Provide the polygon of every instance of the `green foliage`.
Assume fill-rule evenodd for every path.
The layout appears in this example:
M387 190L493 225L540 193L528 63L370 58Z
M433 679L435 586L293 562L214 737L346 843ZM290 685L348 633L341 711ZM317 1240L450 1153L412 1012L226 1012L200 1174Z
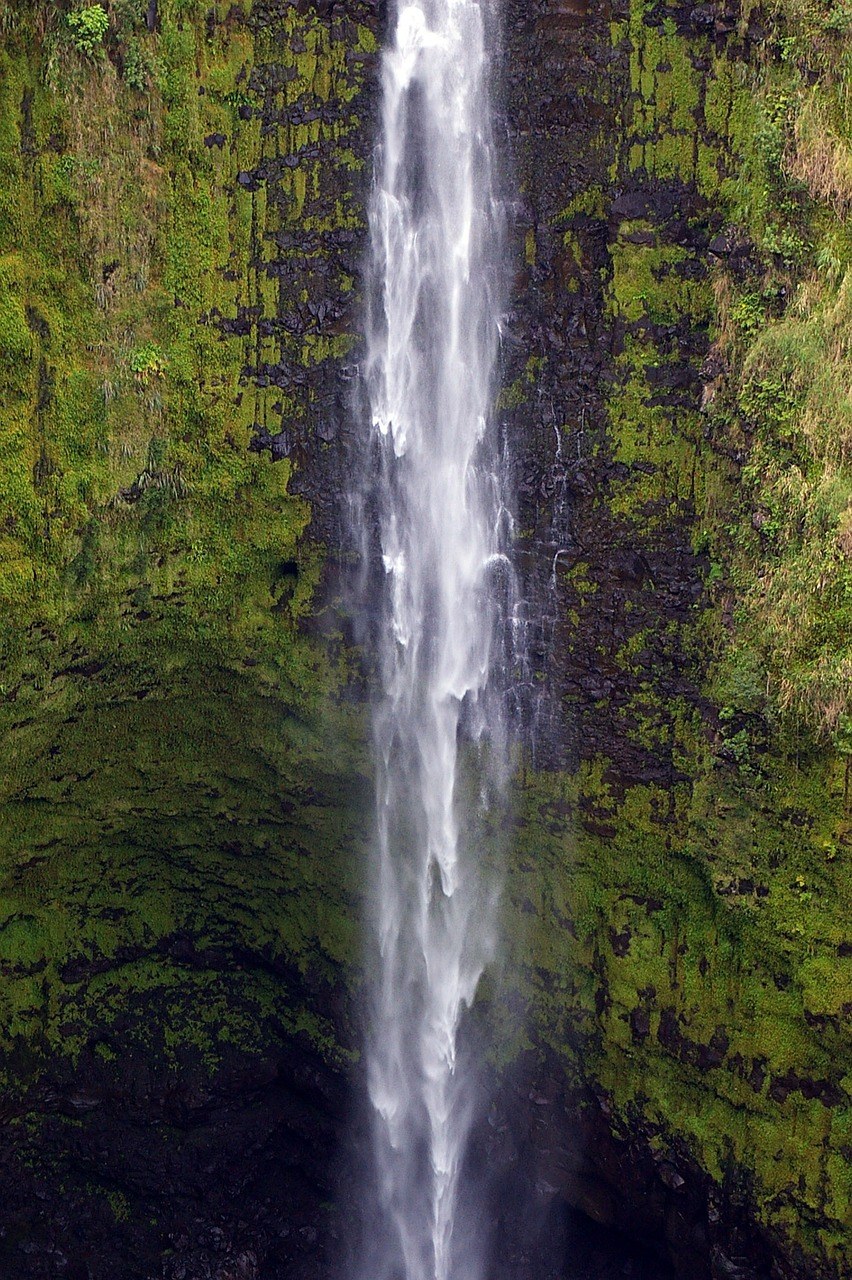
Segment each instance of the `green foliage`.
M745 337L750 338L757 334L766 322L766 306L762 295L754 293L744 293L737 300L730 309L730 320Z
M672 8L633 1L628 20L612 24L613 45L629 70L630 92L616 98L625 123L615 139L602 127L598 144L611 155L610 182L643 191L649 213L616 226L606 197L593 214L609 224L610 264L602 273L616 372L608 391L607 451L620 465L600 503L640 547L670 546L676 521L693 529L692 547L709 562L706 597L673 627L688 663L707 675L700 709L661 694L646 655L662 650L660 633L635 592L616 662L618 698L601 705L596 734L616 720L624 736L691 781L665 788L624 787L621 758L584 765L578 777L525 775L518 805L524 816L509 881L508 933L530 1015L530 1036L570 1059L566 1075L606 1088L614 1125L658 1131L661 1153L683 1144L720 1183L736 1169L752 1188L750 1208L772 1231L795 1241L826 1275L848 1272L849 1179L835 1158L848 1111L849 1079L837 1064L848 1061L848 971L839 949L847 935L852 671L852 495L850 267L850 60L838 34L845 22L825 6L783 0L761 15L771 34L745 58L738 38L697 38ZM685 322L710 338L702 412L667 404L665 365L684 361L671 335ZM733 251L707 257L691 252L685 208L667 218L654 199L666 180L664 206L681 191L703 234L722 231ZM773 1088L789 1071L830 1084L838 1103ZM719 1027L730 1042L718 1067L698 1065ZM569 237L575 232L571 204L555 225ZM808 1131L827 1134L821 1151L800 1137ZM670 1014L677 1034L662 1035L663 1010Z
M731 646L721 660L714 673L714 699L721 705L723 714L730 721L737 713L760 714L764 710L766 693L766 673L761 654L752 648Z
M146 7L146 0L111 0L110 9L111 19L117 35L121 38L130 37L144 26Z
M128 363L131 370L138 379L143 380L153 377L163 378L166 372L168 361L159 346L153 342L148 342L134 349L130 354Z
M123 57L123 78L129 87L138 92L143 92L147 90L153 73L152 61L142 40L135 36L131 36L125 47Z
M852 717L846 714L841 714L838 719L833 738L835 749L843 756L852 756Z
M166 1037L162 1051L173 1064L184 1046L196 1044L212 1067L227 1042L255 1052L273 1017L311 1027L311 1009L302 1014L281 982L264 984L232 962L200 968L195 996L179 963L168 961L168 940L177 934L194 938L200 952L238 949L282 961L321 984L336 982L352 956L354 869L350 841L363 839L367 820L351 772L361 753L362 728L342 715L328 728L316 711L293 716L289 693L271 679L260 689L254 676L235 676L209 662L203 674L181 653L161 622L159 640L152 647L131 639L95 680L75 677L53 709L44 708L35 664L52 662L50 646L26 654L31 682L19 686L19 697L42 714L5 737L0 825L5 852L0 900L0 958L7 976L1 999L0 1065L19 1037L30 1040L34 1050L79 1054L92 1026L108 1037L107 1063ZM130 1033L112 1041L108 1027L119 1014ZM340 1050L329 1028L317 1026L331 1054ZM282 779L290 799L286 821L280 820ZM15 714L8 703L0 714L8 732ZM22 798L28 790L42 798L34 809ZM116 814L106 835L103 819Z
M90 76L63 50L72 71L47 92L38 53L3 50L0 72L0 598L8 623L0 632L0 968L0 1050L71 1071L68 1058L91 1053L103 1070L121 1072L131 1054L178 1073L189 1060L212 1073L234 1047L251 1054L284 1031L340 1062L347 1056L319 1008L331 988L356 984L357 855L367 836L362 726L347 700L334 699L341 671L296 625L310 605L320 563L302 539L310 512L287 491L291 468L247 451L252 422L311 415L310 391L256 388L241 378L247 359L311 368L346 351L349 335L261 335L250 352L208 322L248 299L268 319L304 268L304 240L361 224L350 190L355 112L334 111L356 94L352 33L339 39L311 6L282 6L273 31L242 24L239 6L163 2L158 33L143 33L140 4L121 0L109 6L115 59ZM843 1223L840 1112L796 1091L781 1105L770 1096L771 1079L794 1069L835 1082L848 1047L839 1025L848 997L848 973L834 963L846 932L849 830L843 788L850 738L852 486L847 473L851 240L841 219L848 126L843 103L839 11L801 19L745 68L722 40L681 35L679 15L634 2L613 35L628 75L613 179L583 189L556 220L579 277L584 270L574 219L609 219L611 187L666 182L666 194L701 191L714 215L623 221L601 280L615 341L607 446L618 463L605 498L614 517L652 543L699 516L693 545L710 559L711 608L699 633L699 608L664 637L665 618L629 632L615 659L624 672L639 670L649 640L682 645L685 664L716 661L706 686L709 715L642 682L615 713L626 737L692 781L620 790L605 760L572 777L524 775L507 902L507 937L530 1024L500 1000L505 1054L536 1039L552 1046L570 1080L592 1079L613 1101L613 1125L638 1114L663 1145L683 1146L720 1182L732 1163L746 1172L770 1232L792 1232L805 1249L841 1251ZM336 162L306 160L283 178L276 202L238 188L236 173L256 165L262 146L249 65L283 64L280 116L315 117L281 127L282 155L334 137ZM684 319L710 334L730 371L703 415L661 396L659 374L680 360ZM741 277L717 276L718 309L690 245L717 218L751 237ZM673 1008L687 1041L706 1047L721 1024L732 1041L722 1066L703 1071L660 1038L661 1007ZM796 128L813 81L802 59L836 67L838 92ZM265 270L270 235L299 231L291 273ZM536 393L543 358L534 354L503 402L518 409ZM579 601L600 587L583 562L570 575ZM800 728L805 709L830 749L816 754ZM649 1036L633 1036L631 1015L648 1006ZM375 53L373 33L358 28L358 49ZM222 151L202 143L215 130L228 138ZM335 190L331 219L316 196Z
M255 101L244 71L254 61L277 60L295 68L282 91L288 102L350 103L365 72L347 62L347 37L314 14L289 11L264 51L236 9L161 3L157 33L143 31L143 6L127 1L104 6L78 10L65 31L96 42L79 50L95 58L108 35L124 63L120 78L111 59L90 76L61 40L45 42L28 5L25 32L0 47L0 643L1 778L0 955L7 979L0 1000L0 1078L12 1053L24 1052L31 1072L68 1069L97 1031L101 1067L120 1071L124 1052L146 1053L175 1071L191 1061L212 1072L230 1049L252 1054L283 1030L341 1062L339 1036L315 1008L315 993L353 972L356 887L351 878L351 849L362 840L361 723L332 705L340 664L299 632L320 573L320 552L302 542L310 511L288 491L291 467L250 451L251 423L273 419L281 392L243 383L244 341L222 337L212 317L232 315L247 296L277 310L281 285L270 288L263 255L283 213L235 191L237 171L258 164L260 124L242 119L231 104ZM324 182L337 193L313 230L358 226L346 160L287 176L303 201ZM238 939L262 960L243 971L236 958L193 975L164 957L175 929L211 952ZM349 110L293 127L292 151L323 136L344 142L358 121ZM346 352L348 334L293 339L287 355L307 367ZM270 963L299 977L292 986L267 976ZM204 146L211 131L227 135L225 149ZM120 1017L128 1038L109 1039L109 1026ZM144 87L150 96L143 112L132 95Z
M72 43L78 52L90 58L94 58L102 55L103 41L109 27L109 18L105 9L100 3L70 12L67 16L66 21L71 34Z
M714 771L703 784L666 793L639 786L619 795L615 771L598 759L575 775L525 773L515 800L522 819L511 857L505 930L517 986L512 996L529 1010L528 1034L557 1052L568 1081L592 1080L606 1092L614 1123L634 1132L637 1115L658 1132L661 1155L684 1145L720 1184L733 1164L749 1178L749 1208L762 1220L790 1233L831 1272L843 1273L849 1242L842 1229L848 1205L848 1177L833 1166L829 1152L838 1136L803 1148L795 1133L840 1124L845 1109L793 1089L779 1103L772 1083L790 1073L839 1088L849 1051L842 1020L852 1000L852 965L835 951L847 928L841 890L848 862L842 781L820 762L807 771L775 766L756 794L750 772ZM730 674L729 687L751 704L757 695L758 673L741 661ZM510 1046L517 1045L517 1003L500 998L492 1014ZM699 1055L722 1029L724 1036L716 1066L702 1066ZM661 1034L664 1010L672 1017L681 1043ZM814 1016L829 1020L816 1035L807 1022Z
M852 382L850 286L847 272L834 282L805 278L791 308L777 317L767 312L762 325L737 326L746 345L738 371L737 407L749 439L748 457L740 472L742 495L751 506L748 524L730 527L730 552L745 604L738 614L743 631L740 641L767 653L768 683L778 709L809 725L816 733L830 738L841 717L852 712L852 653L848 641L852 610L852 474L845 463L852 438L852 408L848 390ZM752 297L747 295L731 308L731 316L754 315Z

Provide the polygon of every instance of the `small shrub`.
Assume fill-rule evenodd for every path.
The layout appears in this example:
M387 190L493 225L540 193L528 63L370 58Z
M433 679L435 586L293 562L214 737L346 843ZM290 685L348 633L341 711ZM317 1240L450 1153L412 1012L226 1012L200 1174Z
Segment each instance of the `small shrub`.
M852 758L852 718L847 714L841 714L838 720L833 737L835 749L842 755Z
M116 35L121 39L125 38L141 28L144 23L146 5L145 0L111 0L110 13Z
M766 309L763 299L759 294L751 293L745 293L730 309L730 318L741 333L747 337L754 337L764 325L766 321Z
M766 674L761 656L749 647L733 647L728 652L720 665L715 693L722 704L719 718L728 724L742 714L762 714L765 702Z
M165 355L156 343L150 342L135 349L131 354L129 361L129 366L137 381L145 382L153 377L162 378L165 374L167 363Z
M147 90L151 71L151 65L147 52L138 38L132 37L128 42L124 53L123 68L123 78L129 87L138 92L143 92Z
M70 13L67 18L67 23L71 33L72 42L79 53L91 58L99 56L102 51L103 41L109 26L109 19L107 13L99 3Z
M846 3L841 2L834 5L830 12L824 19L823 24L826 30L839 36L847 36L852 28L852 8Z

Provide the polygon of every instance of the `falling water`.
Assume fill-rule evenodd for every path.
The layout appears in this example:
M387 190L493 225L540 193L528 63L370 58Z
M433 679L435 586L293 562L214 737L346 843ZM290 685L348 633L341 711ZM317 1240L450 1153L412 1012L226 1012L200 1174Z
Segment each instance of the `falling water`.
M465 1158L475 1106L474 1072L466 1065L458 1034L492 947L493 917L487 885L471 854L471 833L485 788L485 758L499 756L502 735L496 637L507 525L500 465L489 422L500 307L501 207L494 190L488 83L490 0L399 0L383 62L383 125L371 211L372 289L367 380L374 428L374 490L384 575L380 660L382 696L375 712L377 823L374 920L380 963L366 1057L373 1115L377 1200L365 1269L374 1280L478 1280L484 1242L458 1221Z

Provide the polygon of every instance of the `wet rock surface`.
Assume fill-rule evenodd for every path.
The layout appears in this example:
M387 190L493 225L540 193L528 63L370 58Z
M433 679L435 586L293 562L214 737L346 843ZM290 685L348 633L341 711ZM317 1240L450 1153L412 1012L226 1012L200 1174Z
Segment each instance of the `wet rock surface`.
M655 1133L636 1115L631 1127L618 1123L608 1102L591 1081L585 1090L567 1090L559 1059L530 1055L517 1066L511 1088L497 1094L479 1139L491 1174L497 1258L512 1260L505 1274L598 1277L636 1276L649 1280L720 1280L730 1274L746 1280L768 1280L776 1275L770 1254L735 1194L725 1197L699 1167L685 1146L665 1153L654 1149Z
M521 195L512 228L517 273L512 291L505 348L507 384L521 384L522 402L503 416L512 454L516 460L520 559L533 680L544 690L531 706L534 760L541 768L574 766L579 759L605 755L619 784L677 781L677 768L664 751L639 749L625 726L632 692L651 679L662 703L697 700L698 670L684 647L684 631L702 594L703 567L691 548L692 504L673 498L658 526L627 509L619 519L613 499L658 468L646 457L626 462L614 454L608 403L620 384L618 361L629 341L629 326L612 308L613 250L622 234L652 245L676 244L684 250L684 263L700 277L706 273L705 250L718 216L687 184L625 169L621 132L627 78L623 50L612 49L609 24L626 15L618 6L597 6L580 14L572 5L509 6L506 67L507 127ZM686 313L673 324L643 323L643 336L678 354L675 360L654 370L653 398L672 417L694 410L702 389L699 368L708 348L707 332ZM618 660L618 654L637 634L646 637L629 673ZM597 209L570 212L590 192L601 192ZM534 79L525 74L523 61L532 57L537 69Z
M7 1144L0 1159L0 1172L5 1190L0 1261L5 1276L79 1279L112 1275L169 1280L256 1280L261 1276L324 1274L327 1249L333 1249L334 1231L326 1208L334 1192L334 1157L343 1115L343 1085L318 1057L284 1042L276 1053L253 1061L236 1054L212 1082L202 1072L156 1073L151 1063L138 1058L134 1078L119 1082L84 1058L73 1082L57 1080L22 1105L22 1115L6 1118L6 1124L39 1123L40 1159L23 1169ZM87 1194L87 1173L103 1190L99 1199Z

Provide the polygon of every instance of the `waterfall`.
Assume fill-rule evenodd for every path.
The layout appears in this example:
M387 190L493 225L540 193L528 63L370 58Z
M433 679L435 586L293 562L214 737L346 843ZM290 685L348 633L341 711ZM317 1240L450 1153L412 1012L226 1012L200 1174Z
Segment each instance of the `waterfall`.
M364 1275L380 1280L478 1280L484 1246L469 1223L459 1224L461 1181L478 1091L458 1038L465 1008L470 1005L494 941L493 896L471 853L472 833L490 776L487 761L502 756L503 718L497 676L499 594L505 594L507 523L502 472L491 423L501 290L502 210L494 188L489 95L489 0L402 0L390 17L390 36L383 60L383 117L370 219L372 253L366 378L372 416L371 479L384 572L378 649L381 688L374 715L377 823L374 888L378 972L366 1049L368 1085L373 1120L376 1198Z

